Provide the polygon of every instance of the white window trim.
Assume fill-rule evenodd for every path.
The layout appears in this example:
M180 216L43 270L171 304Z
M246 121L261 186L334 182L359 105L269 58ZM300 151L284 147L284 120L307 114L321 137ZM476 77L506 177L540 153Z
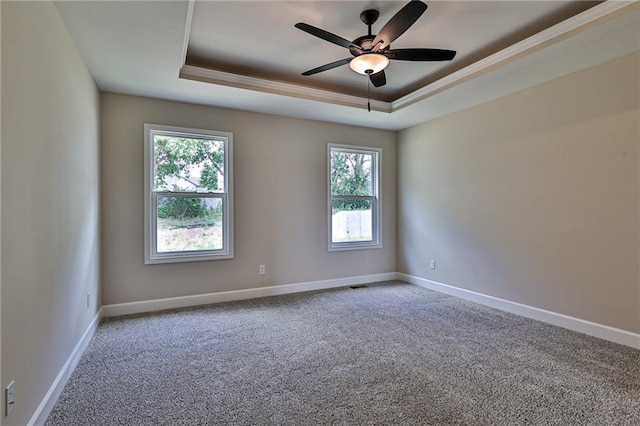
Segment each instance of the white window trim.
M152 264L232 259L234 255L233 220L233 133L153 124L144 123L144 195L145 233L144 237L145 243L145 264ZM154 163L151 134L155 132L170 133L206 138L211 136L227 138L224 166L226 193L166 193L153 191L153 161ZM157 227L155 203L157 196L168 195L182 197L222 198L223 202L223 250L173 252L169 253L157 253L156 248Z
M382 148L349 145L329 143L327 149L327 195L328 207L327 211L328 223L328 252L354 250L373 249L382 248L381 227L381 213L382 209L381 190L380 186L382 181L381 165L382 161ZM375 153L372 167L374 175L373 183L373 196L365 196L361 197L351 196L332 196L331 191L331 153L332 149L340 149L352 152L357 151L367 154ZM372 200L372 241L362 242L352 242L332 243L332 199L338 198L363 198Z

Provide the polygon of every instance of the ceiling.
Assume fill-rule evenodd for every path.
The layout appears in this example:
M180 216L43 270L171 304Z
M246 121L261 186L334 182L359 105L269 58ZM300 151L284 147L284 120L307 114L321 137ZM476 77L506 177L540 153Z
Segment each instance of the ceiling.
M367 29L358 16L366 9L377 9L381 15L373 27L374 35L407 1L185 1L57 1L56 5L100 90L372 127L397 130L467 107L640 50L640 11L637 2L549 1L427 1L428 9L411 28L393 43L394 49L428 47L456 50L457 56L450 62L421 62L393 61L386 70L387 85L368 91L367 77L354 73L347 65L310 76L300 76L301 72L350 56L348 50L296 29L294 23L304 22L351 40L366 34ZM373 112L366 109L369 95Z
M195 2L188 47L187 63L248 75L290 82L362 96L367 96L367 79L344 66L309 77L300 76L301 72L341 59L351 57L347 49L314 37L294 28L294 24L301 21L326 30L350 40L367 34L367 28L359 18L361 11L374 7L381 14L371 31L375 34L408 0L376 2L366 1L251 2L248 8L246 2ZM436 1L429 2L427 10L410 29L393 43L394 48L433 47L458 51L452 62L421 62L393 61L387 70L387 84L372 91L372 97L388 101L394 100L441 77L483 58L597 4L586 1L557 1L483 2Z

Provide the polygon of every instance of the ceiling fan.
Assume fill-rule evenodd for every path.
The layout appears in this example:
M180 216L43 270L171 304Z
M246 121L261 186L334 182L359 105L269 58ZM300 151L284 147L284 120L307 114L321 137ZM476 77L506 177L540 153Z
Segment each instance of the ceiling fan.
M368 34L351 41L321 29L305 23L296 23L295 27L317 37L348 49L353 57L342 59L307 71L301 74L307 76L348 64L351 69L359 74L368 75L371 82L375 87L380 87L386 84L386 76L384 70L389 64L391 59L407 61L446 61L451 60L456 56L456 51L440 49L425 48L391 49L389 45L414 24L427 9L427 5L419 0L412 0L393 16L375 36L370 29L379 17L379 11L371 9L363 11L360 15L362 22L368 26Z

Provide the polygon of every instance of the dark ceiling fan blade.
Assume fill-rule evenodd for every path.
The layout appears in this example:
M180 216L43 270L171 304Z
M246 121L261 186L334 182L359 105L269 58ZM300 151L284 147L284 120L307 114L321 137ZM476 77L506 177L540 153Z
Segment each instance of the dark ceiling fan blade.
M415 23L427 8L426 4L418 0L412 0L407 4L388 21L376 36L373 42L373 51L376 52L387 47L390 44Z
M295 27L310 34L327 41L340 46L347 48L354 48L361 52L361 47L354 44L354 43L341 37L316 27L310 25L305 23L296 23Z
M324 65L302 73L303 76L307 76L332 69L340 66L348 64L353 58L347 58L345 59L344 59L327 64Z
M370 79L372 83L375 87L380 87L386 84L386 76L384 70L382 70L377 73L369 75Z
M456 55L456 51L442 49L420 48L412 48L408 49L393 49L382 52L381 53L389 59L409 61L448 61L453 59Z

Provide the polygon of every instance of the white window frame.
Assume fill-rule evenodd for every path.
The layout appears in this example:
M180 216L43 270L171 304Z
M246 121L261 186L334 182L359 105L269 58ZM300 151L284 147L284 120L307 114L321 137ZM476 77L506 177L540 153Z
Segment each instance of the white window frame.
M381 173L382 151L380 148L349 145L329 143L327 149L327 184L328 206L328 252L339 251L382 248L382 243L380 226L381 222ZM332 195L331 188L331 156L332 150L360 153L373 155L372 168L372 176L373 196L342 196ZM372 241L333 242L332 237L333 222L332 207L332 200L339 199L362 199L371 200L372 204Z
M153 264L231 259L234 257L233 242L233 133L153 124L144 123L144 151L145 155L144 170L145 200L144 204L145 222L145 264ZM166 192L154 191L154 164L153 139L154 134L172 135L200 139L214 138L219 139L226 139L225 146L225 152L224 175L225 183L223 192ZM157 253L157 212L156 203L159 196L198 198L218 198L222 200L223 208L223 218L222 222L223 236L223 248L218 250L208 250L169 252Z

